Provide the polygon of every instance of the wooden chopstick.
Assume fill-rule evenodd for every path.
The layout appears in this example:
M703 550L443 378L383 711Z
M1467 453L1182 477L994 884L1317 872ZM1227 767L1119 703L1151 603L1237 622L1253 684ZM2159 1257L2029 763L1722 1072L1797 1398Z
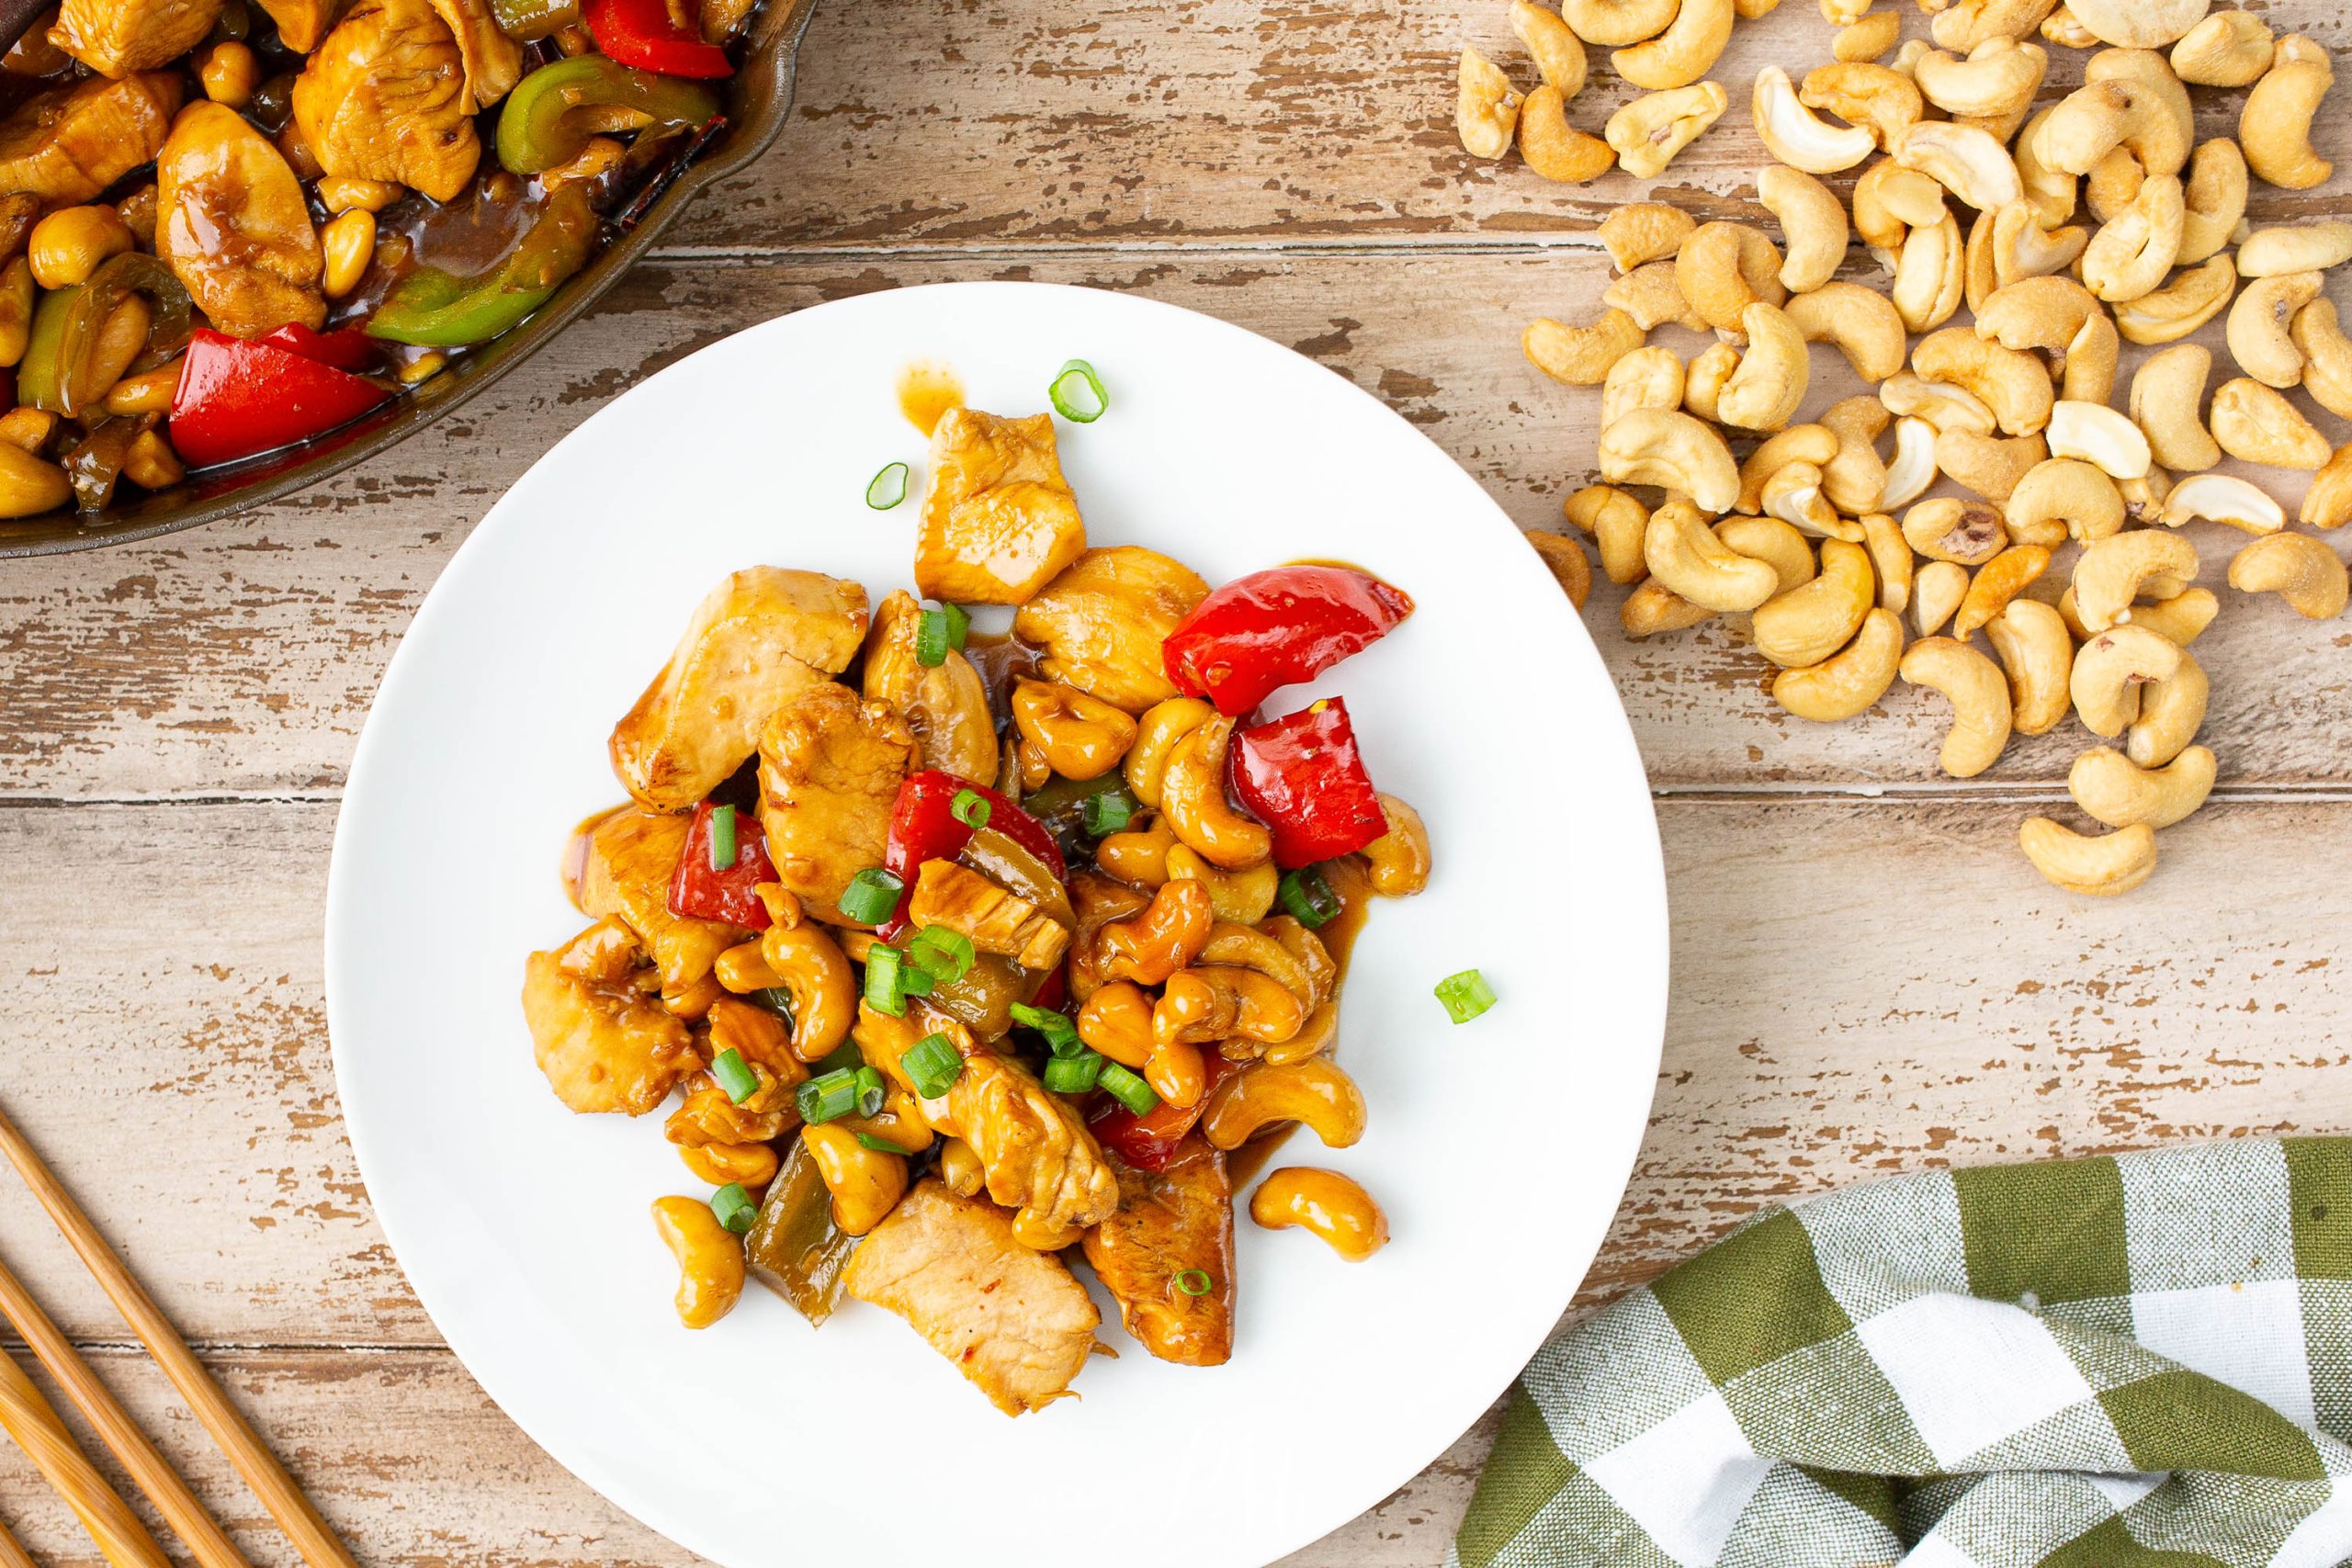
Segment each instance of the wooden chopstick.
M167 1559L142 1524L88 1461L52 1407L13 1358L0 1353L0 1425L61 1495L113 1568L171 1568Z
M187 1345L173 1325L6 1114L0 1111L0 1148L191 1410L311 1568L358 1568L337 1536Z
M5 1525L0 1523L0 1568L38 1568L33 1560Z
M246 1561L84 1359L5 1264L0 1262L0 1314L6 1317L181 1540L202 1568L248 1568Z

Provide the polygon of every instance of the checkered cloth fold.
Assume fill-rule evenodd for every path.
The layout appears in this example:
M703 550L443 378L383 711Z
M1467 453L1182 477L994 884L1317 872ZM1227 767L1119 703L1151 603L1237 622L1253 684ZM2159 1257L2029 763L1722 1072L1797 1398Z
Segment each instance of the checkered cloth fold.
M1854 1187L1767 1213L1550 1342L1521 1375L1448 1568L1845 1568L1901 1562L1906 1568L2331 1568L2352 1551L2352 1139L2250 1140L2120 1156L1922 1174Z

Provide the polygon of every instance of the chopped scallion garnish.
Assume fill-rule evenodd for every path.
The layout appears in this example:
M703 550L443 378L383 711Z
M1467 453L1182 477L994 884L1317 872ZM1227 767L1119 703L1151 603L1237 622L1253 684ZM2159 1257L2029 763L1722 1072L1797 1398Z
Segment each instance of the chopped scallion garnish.
M1125 830L1141 808L1141 803L1125 788L1117 788L1104 791L1086 797L1082 809L1083 824L1088 834L1098 839Z
M759 1086L756 1075L736 1049L729 1048L719 1053L712 1062L710 1070L713 1078L732 1103L741 1104L757 1091Z
M865 1133L857 1133L855 1138L860 1146L871 1151L905 1156L910 1155L913 1151L883 1138Z
M957 821L977 831L987 827L990 815L992 803L974 790L966 788L957 790L951 802L951 814Z
M1105 1059L1099 1072L1098 1086L1115 1099L1130 1112L1138 1116L1146 1115L1159 1104L1159 1096L1140 1076L1120 1064Z
M1310 929L1319 929L1341 912L1342 903L1318 868L1310 865L1284 873L1278 883L1277 897L1284 910Z
M725 872L735 868L738 857L737 832L737 807L731 805L723 805L714 808L709 820L710 867L715 872Z
M1466 1022L1488 1010L1497 1001L1496 994L1478 970L1474 968L1450 976L1437 984L1434 993L1456 1025Z
M796 1090L796 1104L804 1122L814 1125L831 1122L855 1111L859 1102L858 1072L864 1069L842 1068L815 1077L798 1085Z
M709 1201L711 1209L723 1228L733 1234L741 1235L749 1231L756 1216L757 1208L741 1183L730 1183L716 1190Z
M872 1117L879 1112L886 1099L887 1084L878 1071L869 1065L860 1066L854 1070L854 1077L857 1091L857 1111L862 1117Z
M812 1075L819 1076L845 1069L853 1070L864 1062L863 1052L854 1039L845 1041L811 1067Z
M941 926L927 926L917 931L905 949L909 961L940 984L954 984L967 975L978 956L970 939L959 931Z
M941 608L922 611L918 624L916 648L918 663L927 669L943 665L949 652L964 649L968 630L968 617L959 606L949 604Z
M859 924L878 926L889 919L904 888L904 882L890 873L878 867L868 867L857 873L837 902L839 912Z
M867 950L862 995L865 1005L887 1016L902 1017L905 1010L905 991L901 953L894 948L877 942Z
M964 1071L964 1061L951 1040L944 1033L933 1033L924 1037L902 1055L899 1066L922 1099L935 1099L947 1093Z
M899 504L906 497L910 470L908 463L901 461L888 464L877 472L870 482L865 494L866 504L874 510L889 510Z
M1174 1277L1175 1286L1185 1295L1194 1297L1206 1296L1215 1287L1214 1278L1205 1270L1194 1268L1182 1270Z
M1044 1088L1064 1095L1084 1093L1094 1088L1105 1059L1093 1051L1082 1049L1077 1054L1067 1057L1057 1056L1046 1062L1042 1077Z
M1107 392L1093 367L1086 360L1074 358L1067 362L1049 386L1049 398L1057 412L1073 423L1089 423L1100 418L1108 407Z
M1045 1039L1056 1057L1070 1057L1084 1048L1074 1021L1060 1012L1023 1003L1013 1003L1009 1010L1013 1022L1038 1032Z

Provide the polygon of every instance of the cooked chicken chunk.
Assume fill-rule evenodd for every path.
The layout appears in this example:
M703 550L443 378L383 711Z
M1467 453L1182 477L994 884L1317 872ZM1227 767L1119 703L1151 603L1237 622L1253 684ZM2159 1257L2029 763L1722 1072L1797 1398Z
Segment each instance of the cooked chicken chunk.
M176 75L141 72L115 82L100 78L30 98L0 124L0 193L28 193L57 206L88 201L130 170L157 157L183 96Z
M862 1242L842 1273L849 1294L899 1314L1004 1413L1023 1415L1064 1396L1091 1353L1100 1316L1087 1292L1057 1258L1021 1246L1004 1212L980 1198L958 1198L935 1178L919 1183Z
M923 611L918 602L903 591L893 591L876 610L863 665L863 692L867 701L886 703L903 716L922 748L922 766L950 772L986 786L996 783L1001 753L984 684L968 658L951 648L941 664L927 668L919 661L917 641Z
M1233 1196L1223 1156L1195 1134L1189 1136L1164 1170L1155 1173L1115 1163L1121 1197L1118 1211L1086 1234L1083 1249L1091 1265L1119 1304L1124 1326L1153 1357L1187 1365L1219 1365L1229 1359L1232 1343ZM1177 1277L1196 1270L1210 1281L1207 1291L1194 1295L1177 1285Z
M967 1057L964 1070L947 1095L944 1117L933 1117L936 1129L965 1141L979 1157L990 1198L1016 1213L1014 1232L1024 1244L1050 1251L1073 1243L1082 1230L1108 1217L1117 1208L1120 1189L1107 1159L1070 1102L1046 1089L1026 1068L1010 1059L984 1053Z
M430 0L433 6L453 36L459 51L470 112L477 112L498 102L521 79L524 64L522 48L499 27L489 0Z
M862 702L847 686L826 681L803 691L775 712L760 741L761 821L779 881L819 919L838 919L837 903L856 873L883 863L890 818L900 784L917 762L917 747L904 721L887 705Z
M316 330L325 322L325 303L320 287L323 253L299 179L277 146L233 108L209 101L190 104L176 118L158 157L156 249L216 328L233 336L254 338L293 321Z
M481 152L472 117L478 108L460 42L429 0L358 0L310 57L292 91L297 126L326 175L390 181L409 186L435 201L450 201L470 182Z
M1070 929L987 877L950 860L931 860L922 864L909 914L917 926L943 926L966 935L978 951L1011 957L1024 969L1046 972L1057 964L1069 944Z
M534 953L528 957L522 1000L538 1064L559 1098L574 1111L643 1114L658 1107L679 1082L703 1067L687 1027L639 988L637 970L639 950L628 927L617 919L600 919L555 952Z
M961 603L1022 604L1083 551L1086 536L1076 502L1058 465L1052 418L1047 413L1012 420L958 406L943 416L933 430L930 452L931 483L922 503L915 563L916 585L925 597Z
M260 0L261 7L276 22L281 40L290 49L306 53L314 49L335 19L341 0Z
M686 810L708 795L757 750L760 735L772 715L802 690L829 682L856 655L867 628L866 597L860 584L811 572L761 567L733 573L700 603L666 665L613 731L608 749L616 773L632 796L657 810Z
M710 973L720 953L752 938L755 933L729 923L673 914L668 906L668 888L690 831L691 818L628 807L605 817L589 833L577 891L581 908L591 917L615 917L626 922L650 956L666 992L680 993Z
M1014 626L1017 637L1044 649L1043 673L1135 714L1180 694L1165 671L1161 642L1208 593L1208 585L1189 569L1167 556L1137 546L1087 550L1017 613Z
M54 46L104 77L116 78L165 65L198 43L212 28L222 8L222 0L63 0L48 37Z

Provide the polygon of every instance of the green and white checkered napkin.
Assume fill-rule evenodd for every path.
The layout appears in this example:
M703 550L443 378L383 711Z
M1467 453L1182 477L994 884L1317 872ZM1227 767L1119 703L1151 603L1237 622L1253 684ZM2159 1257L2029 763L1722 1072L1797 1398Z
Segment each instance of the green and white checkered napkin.
M1450 1559L1450 1568L1838 1567L1899 1562L1909 1568L2182 1568L2199 1564L2329 1568L2352 1553L2352 1139L2246 1140L2223 1145L2064 1162L1923 1174L1860 1186L1769 1213L1551 1342L1525 1371Z

